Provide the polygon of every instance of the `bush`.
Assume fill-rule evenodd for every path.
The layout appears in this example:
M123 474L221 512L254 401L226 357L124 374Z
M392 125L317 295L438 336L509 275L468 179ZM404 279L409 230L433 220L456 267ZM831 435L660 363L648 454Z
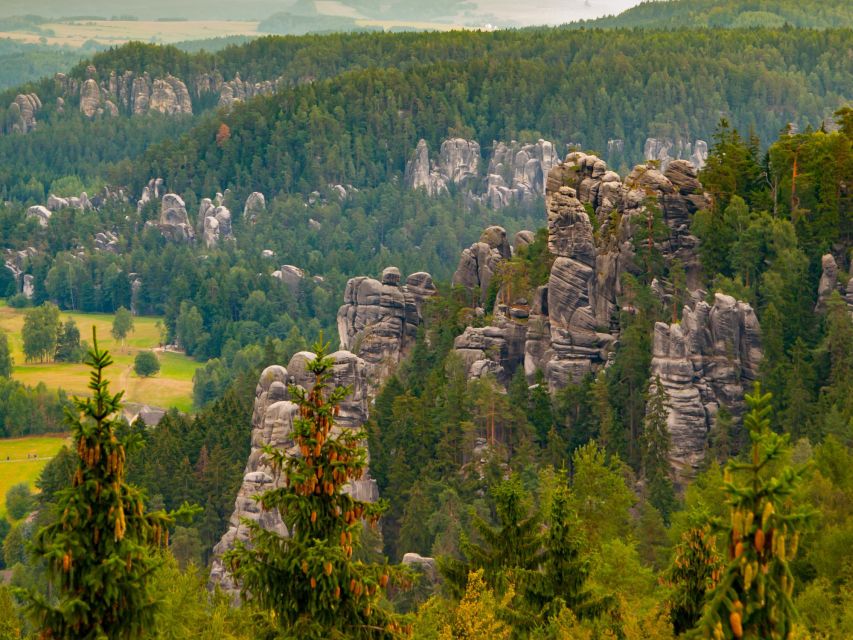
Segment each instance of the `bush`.
M160 364L156 354L152 351L140 351L136 356L134 362L134 370L138 376L145 377L156 375L160 369Z
M6 498L6 505L9 515L15 520L23 518L30 512L34 505L33 496L27 483L21 483L13 486L7 491Z
M31 306L31 300L22 294L20 293L14 295L7 299L7 306L14 308L25 308Z

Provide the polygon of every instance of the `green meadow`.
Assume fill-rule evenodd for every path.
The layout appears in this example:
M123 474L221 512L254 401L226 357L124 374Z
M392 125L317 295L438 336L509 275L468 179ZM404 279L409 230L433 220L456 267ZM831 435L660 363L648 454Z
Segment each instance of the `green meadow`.
M125 390L125 401L188 411L192 410L192 377L200 364L181 353L158 352L162 369L155 377L139 378L133 371L133 359L140 350L157 348L159 344L158 317L134 317L134 328L122 345L116 342L110 333L113 320L112 314L96 314L63 312L60 319L73 318L80 330L82 339L91 343L93 325L97 331L99 345L110 350L115 363L108 372L113 391ZM87 392L88 373L86 365L71 363L25 363L21 334L26 310L10 308L0 300L0 329L8 334L14 360L13 378L33 387L42 381L50 389L63 389L70 394L83 394Z
M0 439L0 518L5 517L5 500L7 491L14 485L25 482L33 488L36 480L50 458L54 456L69 439L64 436L36 436L31 437L8 439Z

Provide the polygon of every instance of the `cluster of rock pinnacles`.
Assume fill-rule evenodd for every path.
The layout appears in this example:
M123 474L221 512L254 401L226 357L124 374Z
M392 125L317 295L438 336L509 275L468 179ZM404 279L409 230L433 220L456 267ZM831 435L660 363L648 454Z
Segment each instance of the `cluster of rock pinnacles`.
M685 268L690 296L679 323L656 323L651 378L660 377L667 394L673 471L677 479L688 479L701 464L717 412L723 404L737 417L742 410L744 391L756 377L761 356L760 327L751 305L717 293L710 304L698 286L700 279L696 238L689 233L691 215L708 204L691 162L672 160L663 172L653 165L639 165L623 180L596 156L573 152L549 170L545 186L549 250L555 256L547 284L537 288L529 299L499 292L493 309L482 309L480 315L491 314L490 326L468 327L453 345L471 377L489 375L506 385L520 366L532 385L539 370L553 392L607 366L619 340L617 314L623 310L621 274L641 272L632 238L637 225L646 221L647 206L658 205L669 233L659 247L668 261L678 257ZM336 382L353 386L342 412L341 428L358 428L368 419L369 399L412 349L418 327L423 321L423 307L437 291L428 273L415 273L403 279L398 269L389 266L378 279L359 277L349 280L337 319L342 350L334 354ZM216 547L211 582L232 590L236 588L221 563L221 555L247 534L241 518L252 519L271 529L286 533L277 514L263 512L251 497L279 482L264 462L262 447L269 444L295 452L290 432L296 407L288 398L287 383L310 385L303 363L314 355L300 352L287 367L273 366L264 371L258 383L252 425L252 450L228 530ZM534 242L532 231L517 232L511 244L503 227L486 228L479 241L463 251L452 284L469 289L481 306L501 261L509 259L520 246ZM364 498L376 499L378 492L369 474L351 489ZM669 295L666 283L655 282L652 287L662 297ZM410 554L407 562L431 566L429 560ZM596 228L610 228L610 233L595 233Z

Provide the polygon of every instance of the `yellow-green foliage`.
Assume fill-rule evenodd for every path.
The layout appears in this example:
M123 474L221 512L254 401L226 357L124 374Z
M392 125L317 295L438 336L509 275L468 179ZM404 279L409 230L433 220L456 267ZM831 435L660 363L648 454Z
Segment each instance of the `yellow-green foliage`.
M498 611L512 599L514 594L511 588L500 602L486 584L483 575L484 571L480 569L469 573L466 591L462 599L457 606L441 598L433 597L421 607L414 631L414 638L425 640L504 640L510 637L511 629L498 618Z

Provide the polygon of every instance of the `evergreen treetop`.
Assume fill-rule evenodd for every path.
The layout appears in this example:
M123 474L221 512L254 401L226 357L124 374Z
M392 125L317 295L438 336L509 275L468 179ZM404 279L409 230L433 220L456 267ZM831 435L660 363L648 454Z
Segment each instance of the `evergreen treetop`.
M286 537L265 529L259 523L243 520L250 532L251 545L240 543L226 555L226 561L246 596L263 609L270 611L278 631L286 638L399 638L408 633L397 617L384 607L380 599L389 579L390 569L386 566L353 560L353 550L365 521L375 524L385 508L385 504L364 502L344 491L352 481L361 478L367 466L367 454L362 444L367 435L362 431L335 427L335 418L339 413L341 402L352 390L345 387L329 388L334 362L327 354L326 345L319 343L314 346L316 357L307 365L316 380L309 392L298 386L289 387L291 397L300 408L293 422L293 439L299 450L298 456L267 446L265 453L275 472L285 474L284 486L266 491L256 498L264 510L278 510L289 533Z
M160 563L157 547L168 544L168 527L173 520L163 512L146 513L143 492L125 481L126 444L117 437L123 391L112 395L103 371L113 363L109 353L100 349L93 328L93 345L86 358L91 369L89 386L91 397L74 399L73 409L66 409L66 423L71 430L78 458L71 486L59 491L56 497L58 519L37 532L32 547L33 556L46 562L49 580L58 593L56 605L34 592L24 592L28 611L44 638L87 640L138 638L152 629L159 602L150 587L151 576Z

